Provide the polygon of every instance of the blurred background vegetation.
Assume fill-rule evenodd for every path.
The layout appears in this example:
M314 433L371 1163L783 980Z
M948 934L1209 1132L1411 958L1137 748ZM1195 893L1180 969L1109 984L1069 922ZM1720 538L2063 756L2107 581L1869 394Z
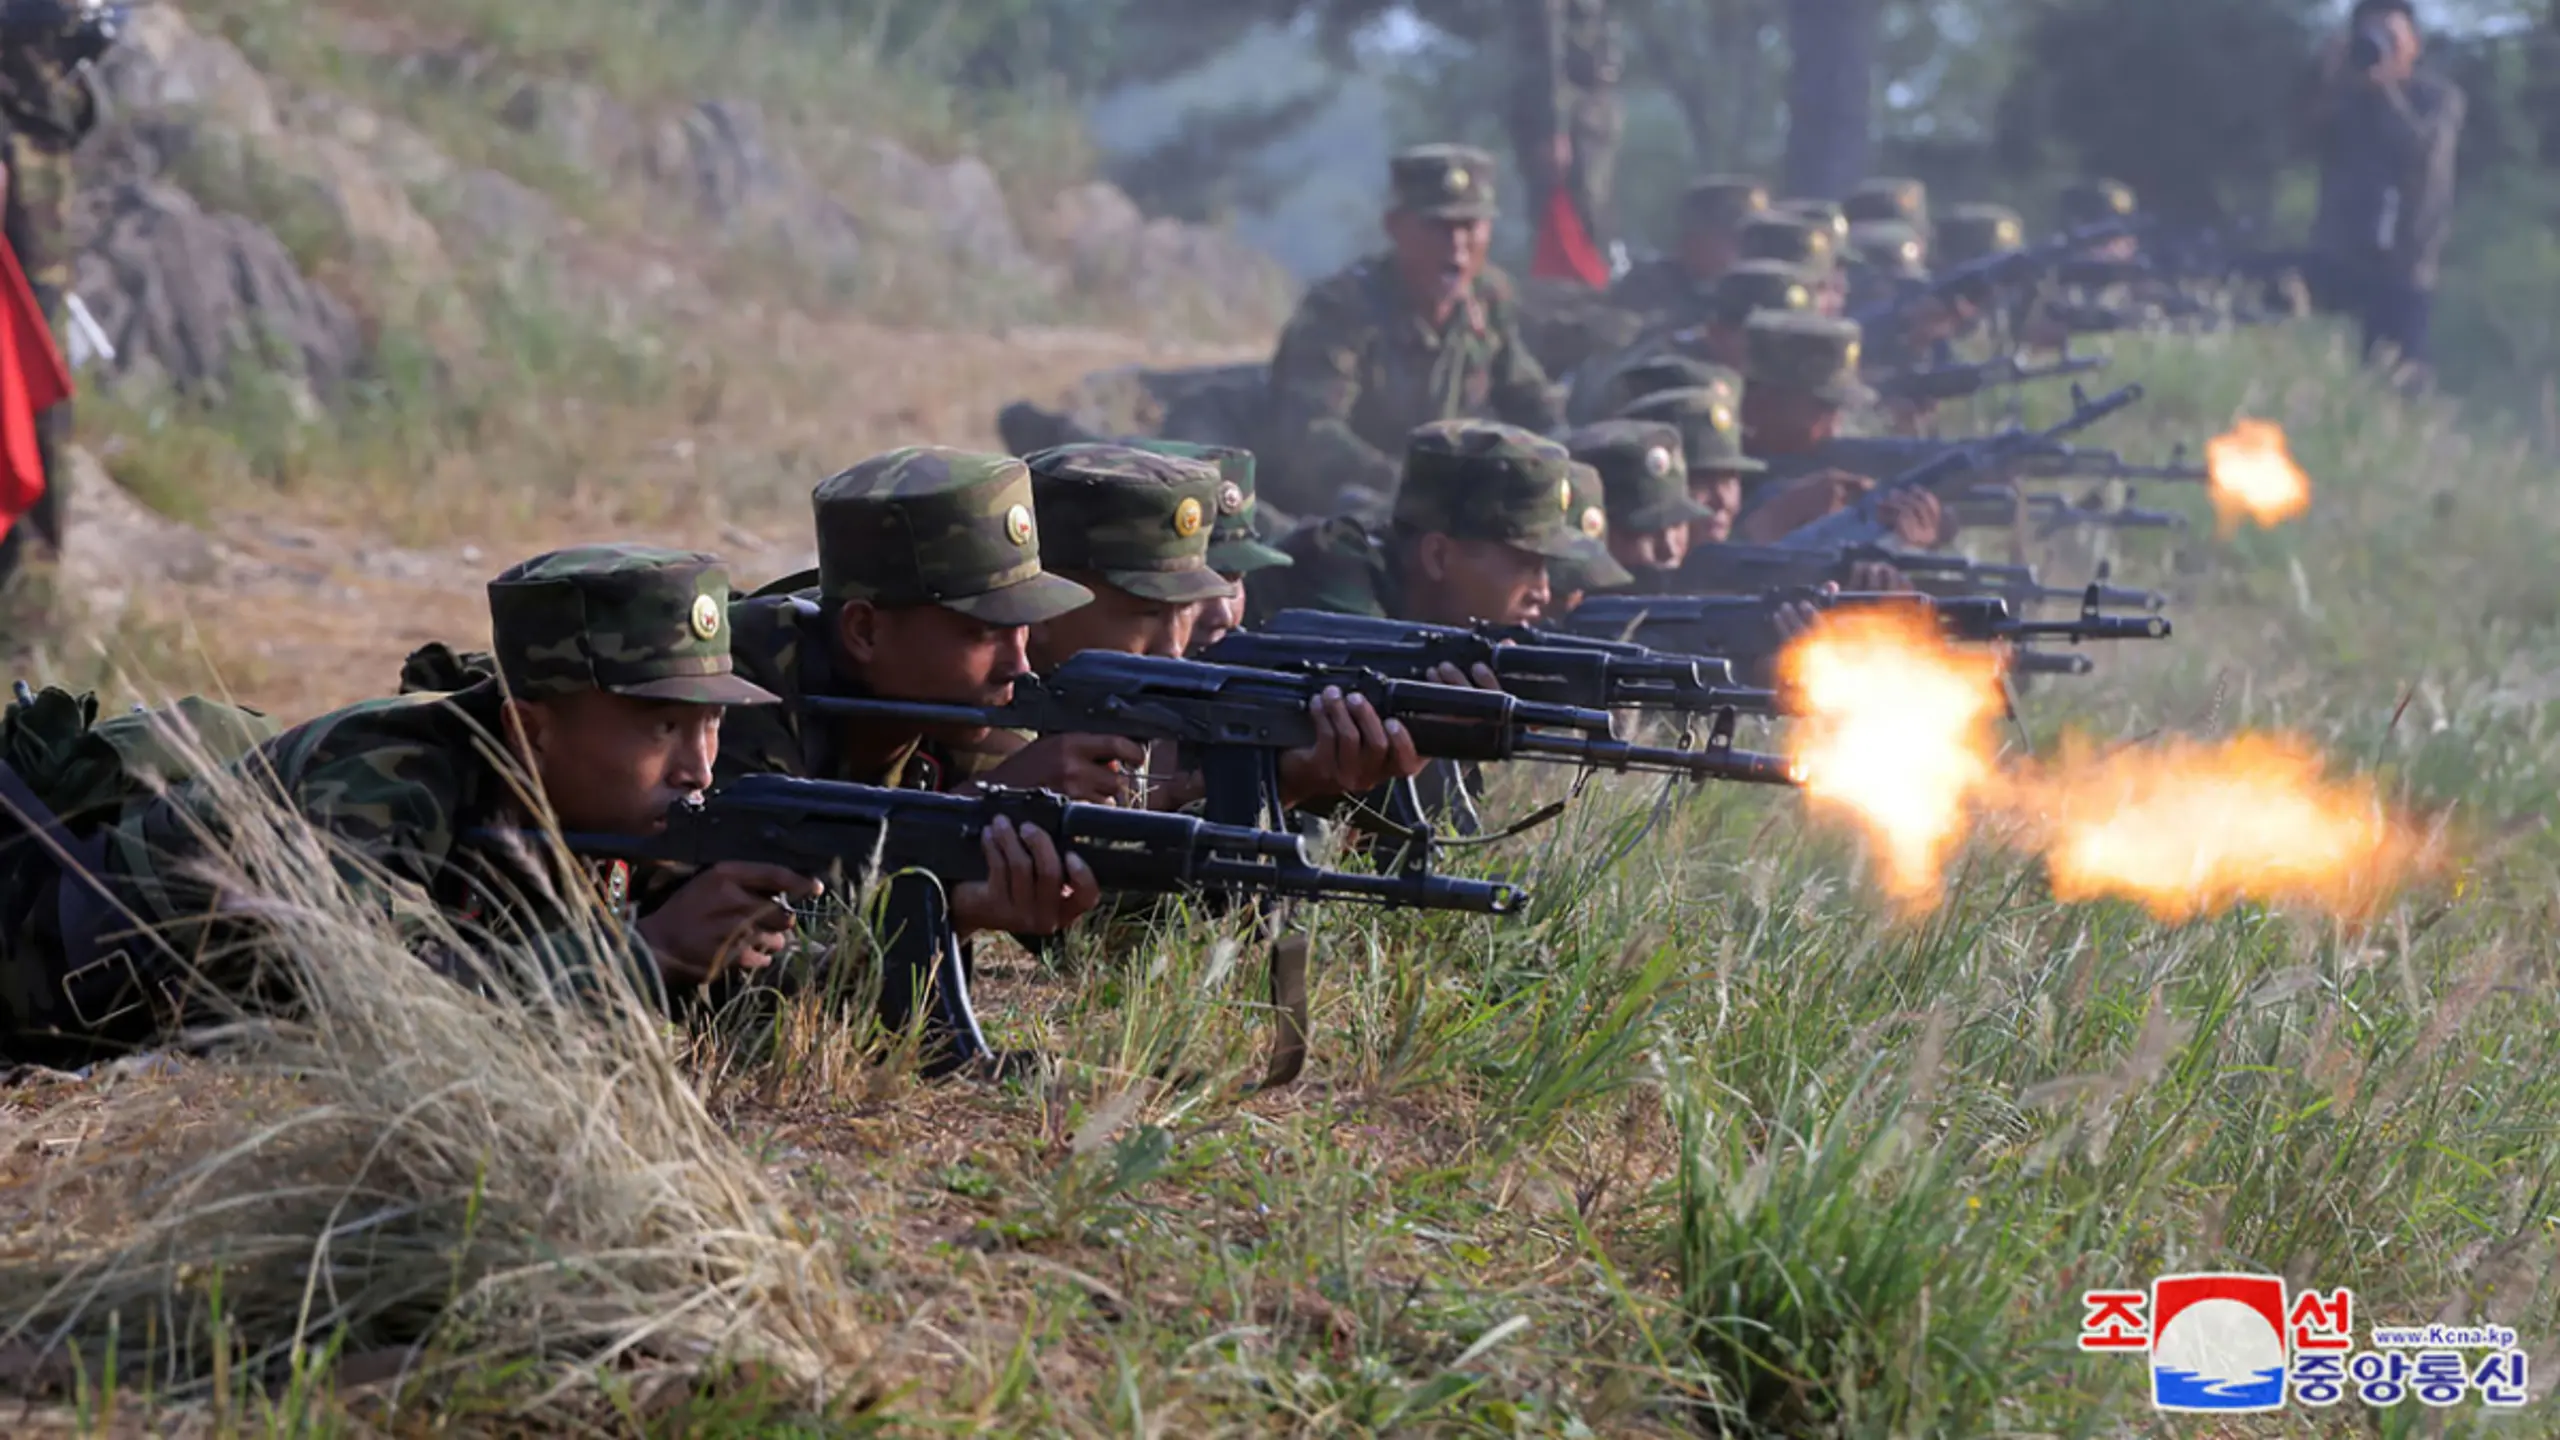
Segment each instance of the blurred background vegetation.
M2296 122L2302 79L2325 33L2343 22L2342 0L1622 0L1613 4L1627 35L1628 132L1620 167L1618 226L1639 252L1665 240L1679 184L1695 172L1743 169L1785 182L1794 37L1865 45L1876 58L1867 94L1832 99L1869 110L1867 171L1920 175L1942 200L1999 198L2041 221L2059 184L2076 173L2110 173L2138 186L2149 207L2182 221L2253 231L2273 245L2298 244L2309 217L2313 156ZM904 0L780 0L780 13L859 38L888 73L945 80L981 106L1080 112L1111 176L1151 211L1231 222L1302 275L1318 275L1356 255L1374 239L1379 165L1395 143L1465 137L1507 153L1502 97L1514 71L1513 0ZM2560 277L2560 7L2543 0L2420 0L2430 57L2469 92L2470 122L2462 144L2462 213L2437 315L2441 378L2450 389L2511 411L2547 444L2560 442ZM1515 261L1525 255L1526 233L1505 236Z

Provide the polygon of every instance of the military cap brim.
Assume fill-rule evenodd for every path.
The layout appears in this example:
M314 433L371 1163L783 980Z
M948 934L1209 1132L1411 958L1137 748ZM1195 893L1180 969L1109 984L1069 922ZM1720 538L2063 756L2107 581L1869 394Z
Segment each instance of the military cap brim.
M1765 462L1748 456L1738 455L1724 458L1711 458L1689 463L1688 474L1692 476L1727 474L1745 475L1763 473L1769 468Z
M1519 549L1550 559L1576 563L1588 570L1616 564L1604 544L1573 531L1560 529L1546 533L1505 541Z
M1611 590L1634 584L1635 576L1599 543L1584 541L1590 550L1585 554L1569 557L1549 557L1557 563L1550 576L1553 589Z
M1169 603L1192 603L1224 597L1231 593L1231 584L1211 566L1204 564L1197 568L1162 570L1104 570L1097 572L1111 584L1141 598Z
M1677 498L1641 508L1626 517L1625 528L1632 532L1641 533L1669 530L1699 520L1710 518L1715 512L1684 495Z
M1255 539L1244 538L1224 541L1213 541L1207 552L1207 559L1211 569L1225 575L1242 575L1270 569L1294 566L1294 559L1286 553Z
M1039 572L1015 583L974 595L945 597L932 602L987 624L1010 627L1038 623L1060 617L1092 602L1094 593L1084 586L1062 576Z
M742 706L780 703L781 697L735 674L731 673L688 676L670 676L637 683L604 687L611 693L641 699L721 706Z

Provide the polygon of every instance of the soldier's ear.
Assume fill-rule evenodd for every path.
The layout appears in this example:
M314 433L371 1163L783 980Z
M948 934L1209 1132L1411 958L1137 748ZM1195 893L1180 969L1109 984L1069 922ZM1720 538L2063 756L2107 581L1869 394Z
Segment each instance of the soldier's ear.
M1422 578L1433 583L1444 582L1449 574L1453 542L1447 534L1426 530L1417 537L1414 553L1417 568Z
M838 607L835 630L838 645L846 656L858 664L869 664L878 653L880 611L869 600L847 598Z

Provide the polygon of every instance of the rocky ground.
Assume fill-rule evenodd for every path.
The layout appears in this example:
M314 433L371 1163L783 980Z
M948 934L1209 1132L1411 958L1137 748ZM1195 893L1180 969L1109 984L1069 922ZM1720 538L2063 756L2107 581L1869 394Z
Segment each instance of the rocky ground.
M346 6L313 7L309 22L336 41L328 67L260 62L222 35L257 0L146 8L100 75L110 118L80 155L76 287L115 350L85 369L71 539L41 618L10 641L49 674L83 651L164 675L174 648L187 672L290 717L379 691L415 643L479 634L482 582L506 564L556 542L629 537L718 549L752 582L803 562L806 488L872 450L915 441L994 444L996 408L1016 396L1050 396L1095 367L1253 354L1286 295L1276 267L1220 230L1147 217L1110 184L1079 180L1027 195L974 153L929 160L893 136L818 127L734 95L631 100L589 80L521 62L489 44Z

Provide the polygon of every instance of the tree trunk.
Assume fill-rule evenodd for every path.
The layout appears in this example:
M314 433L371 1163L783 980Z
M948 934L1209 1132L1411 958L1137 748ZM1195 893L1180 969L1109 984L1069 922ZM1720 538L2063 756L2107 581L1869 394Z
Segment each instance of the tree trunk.
M1791 60L1788 88L1789 125L1784 180L1789 194L1817 197L1839 197L1866 174L1872 148L1872 94L1877 32L1877 0L1788 0L1788 26Z

